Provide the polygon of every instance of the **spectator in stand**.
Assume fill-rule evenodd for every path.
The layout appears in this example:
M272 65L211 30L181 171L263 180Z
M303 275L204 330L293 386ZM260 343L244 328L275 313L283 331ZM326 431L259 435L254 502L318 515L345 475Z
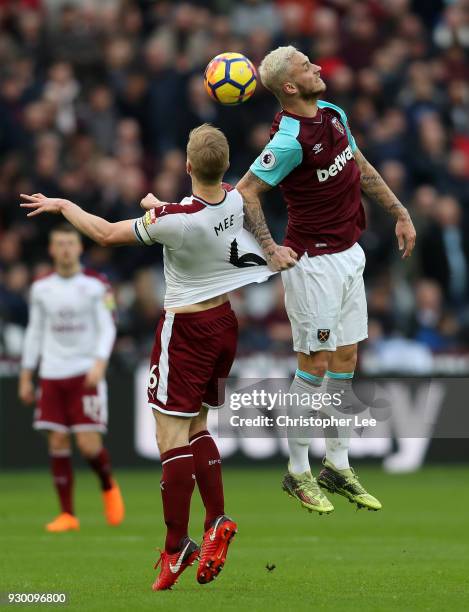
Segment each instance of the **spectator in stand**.
M422 0L345 0L231 0L160 2L155 3L119 1L56 4L29 0L25 3L3 3L0 23L0 331L16 316L15 334L22 329L21 307L12 315L11 303L24 298L25 265L29 283L43 268L46 250L45 238L55 218L28 225L16 204L18 192L59 193L108 218L121 219L138 210L138 201L149 189L165 199L178 200L187 190L184 147L189 129L207 121L220 126L228 136L232 150L228 180L235 183L270 136L266 118L274 114L277 102L259 86L254 97L245 105L229 109L211 102L203 87L203 70L210 57L228 49L246 53L254 62L278 44L295 44L322 66L328 89L328 100L345 108L359 146L412 210L420 237L406 277L397 274L386 218L375 208L368 210L368 230L361 241L368 258L366 285L370 294L370 316L381 324L382 343L405 331L428 344L429 332L423 324L430 310L419 305L431 295L440 312L431 342L441 350L464 350L467 341L447 308L453 309L464 332L469 294L467 220L469 209L469 17L468 0L429 3ZM130 337L139 326L139 310L128 296L140 295L141 277L152 283L153 275L135 276L138 271L153 265L155 275L161 272L162 254L155 248L150 255L134 249L111 252L86 244L85 261L110 275L122 300L120 339L116 347L132 364L146 349L145 333L150 334L149 316L140 330L138 347ZM243 353L259 350L283 351L277 321L282 305L275 283L268 283L260 294L250 289L238 295L241 317ZM277 241L282 239L286 211L276 191L265 197L265 211ZM262 300L266 310L261 315L252 309L252 300ZM416 284L419 307L414 315L412 286ZM431 280L431 289L417 281L422 275Z
M439 285L434 281L426 279L419 280L415 288L415 312L410 331L410 336L417 341L426 346L433 352L439 352L452 350L458 347L458 342L457 338L460 327L456 319L449 311L445 310L444 305L442 291Z
M440 286L448 303L457 308L463 308L467 303L469 295L469 235L459 202L453 196L442 196L437 200L433 213L433 221L422 237L421 244L422 271L427 278L432 279Z

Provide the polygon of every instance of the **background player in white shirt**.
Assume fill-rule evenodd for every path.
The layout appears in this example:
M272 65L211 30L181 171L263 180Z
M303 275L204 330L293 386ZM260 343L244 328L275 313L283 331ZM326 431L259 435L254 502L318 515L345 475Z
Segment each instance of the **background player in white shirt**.
M109 284L104 277L92 271L82 269L80 262L82 247L81 236L72 225L63 224L50 231L49 253L54 263L54 273L32 283L30 313L23 352L22 367L19 382L19 397L26 404L34 403L36 395L32 378L39 362L40 394L34 418L34 429L47 431L52 472L61 507L61 514L45 527L48 531L55 532L79 529L79 522L74 512L70 433L74 434L79 450L99 477L102 489L105 514L109 524L116 525L124 519L124 506L118 485L112 478L109 453L102 443L102 435L107 429L107 391L104 376L115 338L115 326L112 314L113 298Z
M203 125L191 132L187 147L187 171L191 175L193 195L178 204L160 203L151 193L142 202L142 207L152 203L155 207L139 219L110 223L86 212L71 202L41 195L21 196L25 201L23 207L33 209L29 216L46 212L61 213L83 233L104 246L163 243L166 283L165 312L158 324L151 362L147 399L157 422L157 439L163 468L161 490L167 533L165 549L160 558L161 571L152 589L159 590L171 588L182 571L200 555L197 578L200 583L212 581L223 567L229 543L236 532L237 524L225 515L220 454L207 428L207 409L220 407L224 400L218 388L218 381L228 376L236 352L237 322L229 302L227 292L252 282L260 282L272 274L254 238L243 229L243 200L239 193L221 182L229 164L229 148L225 136L213 126ZM194 486L194 473L206 510L203 542L200 552L198 545L188 537L190 502ZM269 254L271 264L281 269L296 263L288 248L279 247Z

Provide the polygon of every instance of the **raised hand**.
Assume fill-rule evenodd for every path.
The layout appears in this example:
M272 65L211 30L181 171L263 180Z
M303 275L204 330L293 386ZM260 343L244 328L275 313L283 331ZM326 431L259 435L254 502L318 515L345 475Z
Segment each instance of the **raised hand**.
M106 361L99 359L98 358L93 365L87 373L85 378L84 385L87 388L95 388L101 380L103 380L106 370Z
M62 211L64 200L60 198L49 198L40 193L30 195L24 194L20 194L20 198L24 201L20 203L20 208L32 209L26 216L31 217L36 216L43 213L60 214Z
M268 267L273 271L280 271L289 269L296 265L298 258L296 252L289 247L276 245L274 247L264 250L266 256Z
M150 210L154 208L163 206L168 203L160 200L152 193L148 193L140 202L140 207L145 210Z
M416 238L416 232L410 216L408 215L401 217L397 220L395 231L400 251L404 251L402 255L402 259L409 257L414 249Z

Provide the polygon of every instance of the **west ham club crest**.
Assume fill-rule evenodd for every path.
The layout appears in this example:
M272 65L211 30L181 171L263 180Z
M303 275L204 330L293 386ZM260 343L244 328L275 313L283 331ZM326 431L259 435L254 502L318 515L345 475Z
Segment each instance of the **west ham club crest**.
M345 134L345 130L344 127L338 118L334 117L333 119L332 117L332 125L343 135Z
M330 336L330 329L318 329L317 332L317 338L320 343L324 343L327 342Z

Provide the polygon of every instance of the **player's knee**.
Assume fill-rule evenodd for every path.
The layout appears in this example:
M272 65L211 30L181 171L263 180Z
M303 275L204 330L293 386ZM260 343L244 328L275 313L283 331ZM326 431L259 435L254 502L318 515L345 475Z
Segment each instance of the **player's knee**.
M357 359L357 345L351 345L349 346L341 347L333 356L331 360L330 368L332 371L347 372L352 372L355 370Z
M204 407L202 407L200 412L197 416L192 418L191 421L189 431L189 438L200 432L207 430L207 420L208 410Z
M320 352L315 352L308 355L302 353L298 353L298 365L299 369L319 378L324 377L328 368L328 355L326 351L318 351Z
M179 446L183 446L188 444L188 440L184 440L181 444L180 436L178 432L167 430L162 429L164 428L159 428L156 433L156 438L158 447L160 454L162 454L174 448L178 448Z
M157 443L160 454L162 454L174 448L177 448L188 445L189 441L187 431L159 428L156 435Z
M76 436L76 441L78 448L80 452L83 457L88 458L95 457L100 451L102 446L102 442L101 437L97 432L82 432Z
M70 450L71 447L69 434L67 433L55 431L50 431L48 437L48 448L50 453Z
M156 433L156 439L160 455L174 448L188 445L189 441L189 421L186 419L175 417L169 417L164 414L162 419L160 414L156 417L157 424Z

